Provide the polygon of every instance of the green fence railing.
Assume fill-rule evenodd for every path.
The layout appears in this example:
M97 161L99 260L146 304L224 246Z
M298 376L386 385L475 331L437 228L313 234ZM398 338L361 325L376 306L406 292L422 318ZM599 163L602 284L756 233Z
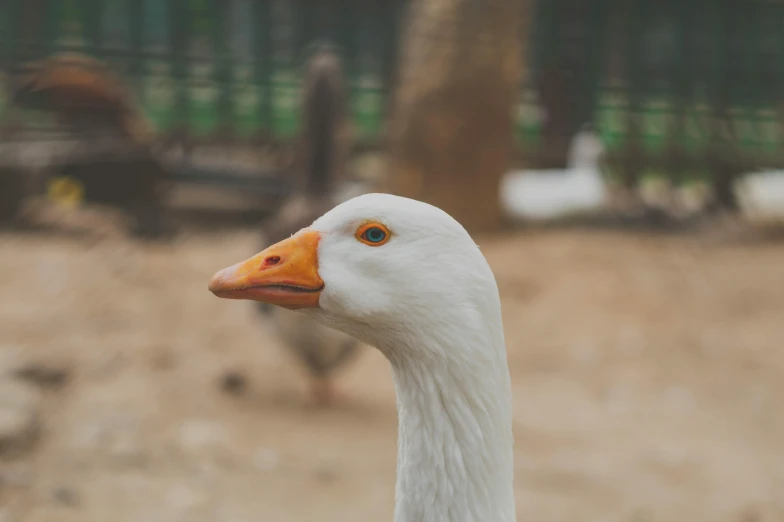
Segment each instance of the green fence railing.
M405 0L5 0L0 3L0 82L8 82L24 63L58 52L81 52L105 60L131 84L144 112L159 135L180 131L199 139L217 138L287 140L297 133L301 66L315 42L330 41L343 56L349 85L351 116L359 139L371 142L379 138L385 116ZM516 137L524 151L537 151L569 137L586 121L594 121L609 151L622 151L635 147L652 159L676 151L684 157L697 157L720 141L744 154L773 158L784 149L781 110L784 94L784 1L765 0L537 0L525 46L530 66L517 110ZM7 112L6 92L0 93L0 121Z
M351 112L359 139L373 142L379 135L384 116L403 1L321 0L4 0L0 5L0 80L6 81L23 63L60 52L79 52L106 60L133 88L145 114L157 133L183 132L197 139L228 137L234 139L288 139L297 133L301 69L309 51L318 40L332 42L343 56L348 76Z
M622 155L633 149L643 161L687 162L721 148L730 153L770 165L784 162L784 119L784 2L773 0L659 0L539 0L536 4L533 26L529 33L530 84L524 87L518 118L517 136L524 148L532 153L559 138L567 139L586 121L594 121L608 150ZM681 159L665 160L665 155Z

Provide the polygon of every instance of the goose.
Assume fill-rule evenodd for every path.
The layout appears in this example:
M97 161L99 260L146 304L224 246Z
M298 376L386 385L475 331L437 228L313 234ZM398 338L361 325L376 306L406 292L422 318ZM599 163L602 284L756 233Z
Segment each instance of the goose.
M784 171L778 170L764 170L745 174L734 182L734 190L737 196L741 213L749 221L760 224L784 224Z
M273 244L290 236L339 203L362 191L360 183L341 182L347 154L347 140L344 134L346 105L342 68L338 54L327 45L319 45L306 65L302 110L303 129L300 163L304 175L300 192L286 202L264 227L265 244ZM264 303L258 303L257 309L283 346L307 370L310 399L317 406L331 406L343 395L334 384L335 373L356 357L361 345L355 338L320 324L310 317Z
M443 210L422 202L388 194L364 194L340 204L297 233L246 260L215 273L207 288L219 298L254 300L296 311L378 349L391 364L399 414L395 522L514 522L515 514L511 389L498 288L490 266L466 230Z
M515 220L527 220L544 221L581 213L596 211L605 205L607 198L607 188L601 173L600 162L603 151L603 145L590 123L586 123L571 141L566 169L555 169L512 171L502 177L500 189L500 203L506 215Z
M41 61L26 65L27 72L21 76L12 95L12 103L20 106L53 112L62 123L82 128L100 123L102 132L110 129L139 144L150 144L152 135L148 124L121 80L112 73L107 65L99 60L79 53L63 53L51 56Z

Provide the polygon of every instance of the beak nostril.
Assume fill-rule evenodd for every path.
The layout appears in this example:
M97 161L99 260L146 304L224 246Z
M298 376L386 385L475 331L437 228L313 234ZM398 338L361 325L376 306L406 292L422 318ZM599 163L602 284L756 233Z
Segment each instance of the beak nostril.
M280 256L269 256L264 260L263 265L265 267L273 266L278 264L281 260Z

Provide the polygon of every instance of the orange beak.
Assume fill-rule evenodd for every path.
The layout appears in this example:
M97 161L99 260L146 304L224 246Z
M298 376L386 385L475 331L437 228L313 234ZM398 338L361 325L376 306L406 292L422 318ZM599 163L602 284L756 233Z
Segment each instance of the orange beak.
M209 284L209 290L219 297L231 299L243 299L263 302L291 309L317 307L324 284L318 273L318 247L320 236L318 232L308 229L304 229L295 235L272 246L247 260L222 270L215 274Z

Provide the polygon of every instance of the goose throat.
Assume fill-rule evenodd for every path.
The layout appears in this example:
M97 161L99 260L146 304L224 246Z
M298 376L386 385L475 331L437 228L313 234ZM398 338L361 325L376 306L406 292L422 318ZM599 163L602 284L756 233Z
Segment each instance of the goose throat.
M477 362L481 367L457 364L450 358L424 360L404 357L391 359L397 395L399 424L395 522L427 521L432 522L513 522L515 518L515 504L513 486L513 438L511 424L510 381L504 353L503 361L488 359Z

